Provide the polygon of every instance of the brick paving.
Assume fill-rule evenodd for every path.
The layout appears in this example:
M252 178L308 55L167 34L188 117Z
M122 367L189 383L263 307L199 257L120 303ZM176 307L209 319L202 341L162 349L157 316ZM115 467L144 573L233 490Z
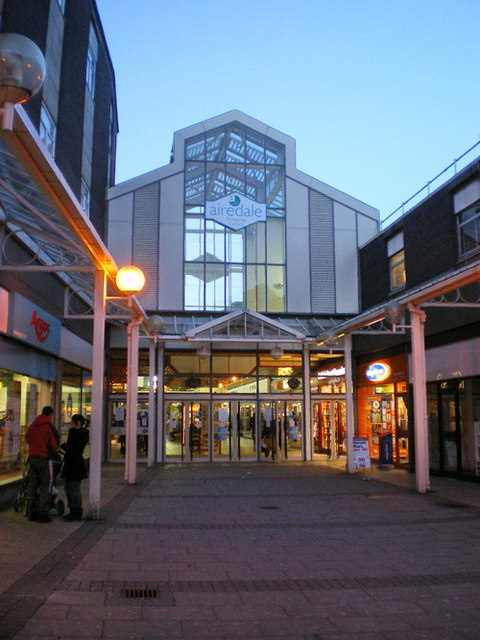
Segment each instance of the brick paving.
M57 516L52 524L31 523L12 511L0 511L0 639L5 640L121 639L218 640L337 640L354 639L450 640L480 637L480 484L432 478L432 491L424 495L415 494L413 475L398 470L348 475L339 464L265 462L256 464L220 464L170 465L139 470L137 486L123 485L123 469L112 464L103 469L103 504L100 520L65 523Z

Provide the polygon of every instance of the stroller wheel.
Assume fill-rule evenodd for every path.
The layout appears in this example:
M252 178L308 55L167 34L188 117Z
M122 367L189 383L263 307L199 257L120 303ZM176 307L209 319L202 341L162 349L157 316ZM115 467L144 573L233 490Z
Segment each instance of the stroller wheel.
M59 499L61 500L57 500L56 503L55 507L59 516L61 516L64 514L65 510L65 506L63 500Z

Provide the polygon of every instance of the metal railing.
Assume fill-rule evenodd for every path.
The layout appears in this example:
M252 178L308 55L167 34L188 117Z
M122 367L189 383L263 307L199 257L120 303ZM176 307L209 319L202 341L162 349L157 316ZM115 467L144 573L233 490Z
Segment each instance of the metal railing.
M382 231L387 226L404 215L416 204L421 200L430 194L431 189L434 184L448 172L453 169L452 177L458 172L460 168L464 168L473 158L467 161L465 159L475 149L480 145L480 140L472 146L443 170L439 173L425 185L404 202L385 218L378 223L378 231ZM404 209L408 204L408 210ZM458 167L459 163L461 163L461 167Z

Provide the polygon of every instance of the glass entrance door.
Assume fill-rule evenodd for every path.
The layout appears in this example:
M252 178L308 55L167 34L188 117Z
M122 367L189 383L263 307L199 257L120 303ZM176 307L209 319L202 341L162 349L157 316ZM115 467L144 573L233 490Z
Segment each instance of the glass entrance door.
M165 406L165 458L187 460L209 459L209 404L205 402L188 401L182 402L168 402Z
M256 403L245 401L226 401L213 403L213 459L220 460L255 460L255 413Z
M260 460L277 459L284 460L303 459L303 450L304 432L302 403L298 401L289 401L279 400L277 401L259 403L260 409L260 422L256 425L257 429L259 444L257 451Z
M326 455L331 458L337 458L346 452L345 442L346 434L346 412L345 401L327 399L313 403L312 411L313 423L313 451L315 456Z

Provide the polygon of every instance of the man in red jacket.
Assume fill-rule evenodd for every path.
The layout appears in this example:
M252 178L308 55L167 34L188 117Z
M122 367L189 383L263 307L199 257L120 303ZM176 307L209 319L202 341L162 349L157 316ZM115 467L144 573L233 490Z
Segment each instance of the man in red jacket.
M48 515L51 498L51 492L53 479L51 454L59 448L59 443L52 429L51 418L53 411L52 407L46 406L28 428L26 438L29 455L28 462L27 507L27 513L29 520L45 523L51 521Z

